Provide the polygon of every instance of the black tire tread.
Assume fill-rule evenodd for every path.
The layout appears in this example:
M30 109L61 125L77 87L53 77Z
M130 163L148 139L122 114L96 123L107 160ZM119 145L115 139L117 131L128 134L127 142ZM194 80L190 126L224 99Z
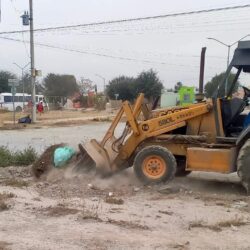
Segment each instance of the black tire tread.
M242 147L239 152L237 160L237 173L241 180L243 185L247 190L249 193L250 181L250 162L245 162L247 161L246 157L250 155L250 139L248 139Z

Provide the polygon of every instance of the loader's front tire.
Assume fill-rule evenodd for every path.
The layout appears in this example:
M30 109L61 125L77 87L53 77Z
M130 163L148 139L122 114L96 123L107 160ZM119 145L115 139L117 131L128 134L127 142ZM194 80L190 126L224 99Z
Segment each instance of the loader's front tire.
M248 194L249 194L250 190L250 139L248 139L242 147L239 152L239 154L237 160L237 172L239 177L240 177L242 184L245 188Z
M167 149L163 147L157 146L148 146L139 151L135 158L134 163L134 171L139 180L146 184L153 184L170 181L174 178L176 170L176 161L174 155Z

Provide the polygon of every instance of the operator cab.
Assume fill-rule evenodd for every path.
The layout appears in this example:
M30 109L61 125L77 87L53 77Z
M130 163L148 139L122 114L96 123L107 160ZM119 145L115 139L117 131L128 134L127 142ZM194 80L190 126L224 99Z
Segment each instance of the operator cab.
M241 41L235 51L234 56L226 72L225 77L219 86L214 96L215 101L218 97L218 93L223 93L225 84L230 73L233 68L237 69L236 75L233 81L226 89L225 93L225 97L221 98L220 102L222 119L223 126L226 137L237 137L245 130L248 125L250 125L248 121L249 117L247 112L244 112L246 107L249 105L250 91L247 87L242 87L244 95L241 98L232 96L236 86L241 72L250 73L250 41Z
M248 116L249 115L245 112L245 109L248 105L248 98L244 98L234 97L230 99L226 98L221 99L221 106L222 116L223 126L225 133L226 136L232 137L236 137L245 129L246 125L246 120ZM243 88L245 93L249 92L249 90L245 88Z

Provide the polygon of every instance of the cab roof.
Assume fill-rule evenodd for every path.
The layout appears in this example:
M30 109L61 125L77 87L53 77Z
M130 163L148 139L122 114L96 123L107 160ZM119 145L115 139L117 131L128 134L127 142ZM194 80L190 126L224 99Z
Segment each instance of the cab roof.
M231 63L233 67L238 68L236 69L242 68L243 72L250 73L250 41L240 41L238 44L238 46L234 53L234 55Z

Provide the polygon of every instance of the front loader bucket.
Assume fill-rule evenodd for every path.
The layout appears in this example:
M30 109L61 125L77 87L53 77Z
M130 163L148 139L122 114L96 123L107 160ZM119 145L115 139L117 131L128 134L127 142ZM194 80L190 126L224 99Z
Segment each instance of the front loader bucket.
M94 167L100 173L107 175L118 171L123 169L128 165L126 153L121 158L121 150L128 135L133 133L138 136L139 132L136 119L138 118L141 112L144 96L143 94L140 94L132 108L128 102L124 102L119 111L113 120L108 130L100 143L93 139L89 142L82 145L81 143L79 146L82 157L79 164L78 164L77 168L82 168L89 169ZM125 127L122 133L119 137L115 138L115 131L119 123L124 115L126 116L127 120Z
M90 142L83 144L79 144L79 148L83 157L81 164L84 168L96 168L97 172L105 175L113 172L112 167L113 160L114 160L117 154L112 148L113 141L111 138L106 142L105 147L103 147L94 139L93 138Z

